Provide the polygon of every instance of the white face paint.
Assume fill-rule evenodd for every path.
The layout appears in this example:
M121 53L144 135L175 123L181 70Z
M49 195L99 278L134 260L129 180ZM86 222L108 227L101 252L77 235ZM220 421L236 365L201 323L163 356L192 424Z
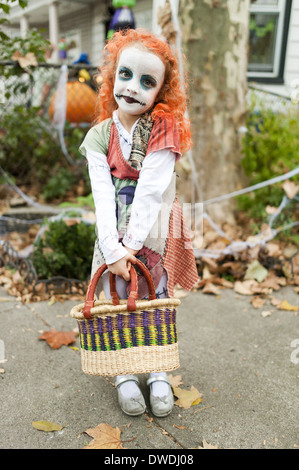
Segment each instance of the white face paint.
M120 56L116 72L114 88L114 97L121 111L130 115L140 115L147 111L152 107L159 92L163 84L165 72L165 67L161 59L156 55L133 46L123 50Z

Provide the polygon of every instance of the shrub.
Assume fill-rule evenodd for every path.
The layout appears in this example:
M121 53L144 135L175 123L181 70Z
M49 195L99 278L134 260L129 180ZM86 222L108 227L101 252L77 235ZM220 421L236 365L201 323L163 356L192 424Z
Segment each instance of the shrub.
M249 184L253 185L290 171L298 166L299 128L298 111L295 109L288 110L286 106L282 112L276 112L259 103L253 94L252 105L247 117L247 132L243 140L243 153L244 157L242 161L245 172L249 179ZM252 217L260 220L264 218L266 214L265 210L267 205L278 207L285 193L279 183L255 191L246 195L239 197L239 208L245 211ZM299 176L292 178L292 181L299 181Z
M48 279L57 276L61 276L86 281L90 274L95 238L95 227L81 222L70 225L63 220L54 220L48 224L48 227L43 236L38 238L35 242L32 260L39 278Z
M72 129L67 122L65 130L66 134L65 139L69 154L76 164L70 165L63 154L55 132L47 118L38 115L39 108L27 108L23 106L15 106L14 108L6 110L1 117L0 122L0 164L15 180L17 185L35 186L44 196L47 201L59 197L63 197L72 187L76 190L75 184L80 181L84 182L83 196L90 192L90 187L87 169L83 159L79 153L78 148L87 130L76 128Z

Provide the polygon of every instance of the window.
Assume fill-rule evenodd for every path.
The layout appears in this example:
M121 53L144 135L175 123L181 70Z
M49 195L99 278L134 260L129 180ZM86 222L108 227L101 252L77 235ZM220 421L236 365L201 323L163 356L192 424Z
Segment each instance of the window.
M289 22L291 6L291 0L251 0L250 13L250 26L248 68L248 79L256 81L279 83L283 83L283 74Z

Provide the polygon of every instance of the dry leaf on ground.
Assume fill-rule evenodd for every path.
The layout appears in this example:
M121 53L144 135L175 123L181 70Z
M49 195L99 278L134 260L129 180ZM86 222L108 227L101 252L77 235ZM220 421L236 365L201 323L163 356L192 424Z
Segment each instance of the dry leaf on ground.
M261 287L270 288L274 290L279 290L281 287L286 285L286 279L281 277L276 276L272 274L271 273L260 285Z
M271 304L276 307L278 307L281 303L282 301L281 300L274 297L271 297Z
M186 291L186 290L178 288L177 287L174 291L174 297L177 298L181 298L185 297L190 293Z
M181 430L187 429L186 426L182 425L179 425L173 424L173 428L174 427Z
M172 374L169 374L168 377L171 383L172 387L178 387L178 386L183 384L182 380L182 376L180 375L173 376Z
M202 444L202 446L198 446L197 448L200 449L219 449L218 445L213 446L215 445L209 444L204 438Z
M58 431L59 431L64 428L58 424L48 421L42 420L40 421L38 421L32 422L32 426L36 429L47 432Z
M261 282L265 280L268 274L268 270L262 266L258 260L254 260L248 265L247 270L244 277L244 280L248 280L253 279L259 282Z
M202 394L192 385L190 390L180 389L182 388L177 387L173 387L173 391L174 395L179 399L174 404L185 409L189 409L192 405L196 405L202 401Z
M89 429L85 431L89 436L93 437L93 439L88 445L83 448L85 449L123 449L122 442L120 436L122 431L119 427L114 428L109 425L110 424L102 423L94 428Z
M299 186L297 185L293 182L289 180L286 180L281 186L284 190L289 199L293 199L296 195L299 190Z
M254 291L254 288L256 288L258 284L255 280L247 280L245 281L236 281L234 284L234 291L242 295L252 295Z
M299 306L296 306L289 303L288 301L284 300L279 304L278 308L282 310L291 311L299 312Z
M271 315L272 315L273 312L271 311L262 311L261 313L262 317L267 317Z
M250 302L254 308L259 308L263 307L264 303L265 303L266 299L261 298L263 297L258 297L254 296L250 301Z
M206 294L210 294L219 295L220 294L220 290L219 289L216 285L211 282L207 282L204 287L202 291L202 292Z
M49 345L54 349L58 349L59 348L63 345L67 345L75 342L76 340L76 332L70 331L65 332L61 331L57 331L56 329L52 329L43 333L39 338L41 340L46 340Z
M264 305L265 301L265 299L261 297L257 296L254 296L251 300L251 304L252 304L254 308L260 308Z

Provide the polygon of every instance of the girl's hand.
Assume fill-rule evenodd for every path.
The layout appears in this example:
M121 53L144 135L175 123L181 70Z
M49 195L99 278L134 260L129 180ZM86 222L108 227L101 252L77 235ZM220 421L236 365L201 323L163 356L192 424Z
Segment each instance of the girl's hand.
M130 280L130 272L131 264L137 263L136 262L136 258L130 253L128 248L125 248L128 250L128 254L119 260L112 264L108 265L108 270L112 273L118 276L123 278L125 281L129 282Z
M125 246L126 250L135 258L135 263L136 261L135 255L138 253L138 250L134 250ZM128 269L130 272L131 266L131 261L128 261Z
M124 246L129 253L134 256L138 253L139 250L134 250L128 247Z

